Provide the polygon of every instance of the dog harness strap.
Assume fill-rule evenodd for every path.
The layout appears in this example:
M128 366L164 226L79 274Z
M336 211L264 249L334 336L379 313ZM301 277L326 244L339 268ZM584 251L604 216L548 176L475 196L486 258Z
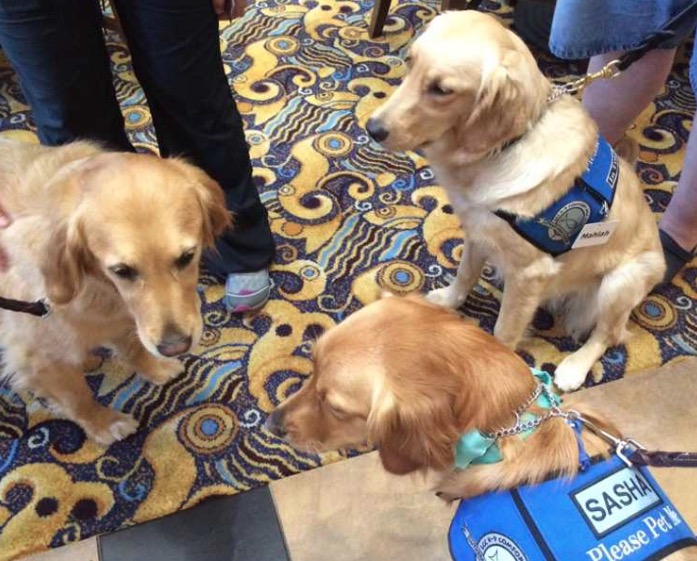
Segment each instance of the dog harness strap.
M594 154L591 158L586 170L565 195L537 215L531 218L524 218L500 209L493 212L503 219L523 238L542 251L556 257L572 249L574 244L582 229L588 224L603 222L609 214L613 202L619 175L619 160L609 143L601 137L598 137Z
M694 533L645 467L628 467L617 455L605 460L595 460L588 469L572 479L561 477L548 480L538 485L522 486L512 491L492 493L461 501L452 521L449 532L450 551L454 561L564 561L575 560L598 561L657 561L678 550L697 544Z
M579 469L583 471L587 470L591 464L591 459L585 448L582 437L583 425L579 419L567 419L567 423L573 428L577 443L579 455Z
M10 311L29 314L40 317L47 317L51 312L51 308L47 301L43 300L32 302L21 301L0 297L0 309L4 309Z

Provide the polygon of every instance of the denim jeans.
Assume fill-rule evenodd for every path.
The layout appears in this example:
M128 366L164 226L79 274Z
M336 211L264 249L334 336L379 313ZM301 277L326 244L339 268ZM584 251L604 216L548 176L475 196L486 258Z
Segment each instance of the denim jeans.
M207 264L215 275L255 271L267 266L273 258L274 246L266 212L255 186L241 119L224 72L219 46L218 23L209 0L116 0L116 5L132 56L133 67L146 95L162 156L183 156L206 171L225 191L228 208L236 214L235 228L218 239L216 254L207 255ZM78 139L95 139L116 150L134 150L124 131L124 121L116 99L107 51L101 29L101 13L97 0L0 0L0 44L19 76L23 91L32 109L41 142L48 145L59 145Z
M695 1L693 0L557 0L552 26L549 45L552 52L560 58L573 59L581 59L608 52L630 50L638 46L653 32L658 30L669 20ZM676 47L693 33L696 21L687 21L676 35L659 46L661 48L669 48ZM697 84L697 63L693 55L690 64L690 79L694 89Z

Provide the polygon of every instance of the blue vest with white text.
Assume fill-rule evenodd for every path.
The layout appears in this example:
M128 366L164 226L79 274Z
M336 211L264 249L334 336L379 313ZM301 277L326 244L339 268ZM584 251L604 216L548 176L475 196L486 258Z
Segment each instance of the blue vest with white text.
M618 157L608 142L599 136L594 154L590 159L587 169L566 194L550 206L532 218L525 218L500 210L495 211L496 215L505 220L522 237L539 249L555 257L571 250L582 229L588 224L603 222L607 217L613 202L619 175L619 164Z
M450 551L454 561L657 561L680 549L697 544L694 534L646 468L627 467L616 455L609 459L598 461L572 479L552 479L537 485L523 486L510 491L492 493L461 501L450 527L449 536Z

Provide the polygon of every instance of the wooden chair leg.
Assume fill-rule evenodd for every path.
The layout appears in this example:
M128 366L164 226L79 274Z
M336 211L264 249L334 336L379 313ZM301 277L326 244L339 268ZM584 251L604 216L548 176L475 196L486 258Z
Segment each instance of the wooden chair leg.
M451 10L474 9L478 9L482 2L482 0L442 0L441 11Z
M390 8L391 0L375 0L375 2L372 11L371 20L369 28L369 37L374 38L381 36L383 32L383 28Z
M466 0L442 0L441 11L456 10L460 10L469 8L471 3Z

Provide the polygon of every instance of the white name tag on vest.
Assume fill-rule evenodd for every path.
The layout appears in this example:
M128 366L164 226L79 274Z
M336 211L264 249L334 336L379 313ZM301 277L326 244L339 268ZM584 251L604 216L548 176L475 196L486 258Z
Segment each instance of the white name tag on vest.
M612 236L620 220L613 220L611 221L606 221L586 224L580 232L572 246L572 249L605 244Z

